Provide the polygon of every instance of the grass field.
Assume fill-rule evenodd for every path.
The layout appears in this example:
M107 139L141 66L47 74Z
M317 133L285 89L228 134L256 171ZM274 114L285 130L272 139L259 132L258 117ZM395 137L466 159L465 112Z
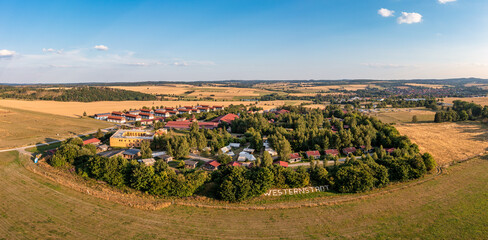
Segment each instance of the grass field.
M68 102L46 101L30 101L20 100L0 99L0 108L5 107L12 107L27 110L74 117L80 117L85 111L89 116L97 113L101 113L127 109L138 109L147 106L147 107L156 106L175 107L201 104L214 105L220 105L227 106L232 104L237 105L242 104L247 106L256 102L240 101L114 101L92 102L87 103L81 102ZM308 101L278 100L276 101L265 101L259 102L258 106L267 109L275 108L284 105L296 105Z
M488 230L488 184L488 160L475 160L450 167L447 173L427 182L394 192L365 200L340 205L309 208L243 211L175 206L155 211L139 210L96 198L61 186L27 170L23 165L33 164L24 160L18 160L16 152L0 153L0 177L2 181L0 188L0 237L7 239L107 239L111 238L126 239L252 239L260 238L273 239L435 239L484 239Z
M403 108L405 109L399 108L392 108L390 109L379 109L379 112L370 113L369 115L376 117L382 121L388 123L408 123L412 122L413 116L417 116L418 122L434 122L435 112L428 109L422 108Z
M470 157L488 151L488 128L477 122L461 122L457 123L433 123L411 124L401 124L395 126L401 134L408 136L413 142L417 144L422 152L428 152L432 154L438 163L442 164Z
M71 136L86 133L91 131L95 131L99 128L105 128L113 125L105 122L87 118L75 118L25 110L10 108L0 107L0 133L2 137L0 139L0 149L3 149L28 145L62 139Z

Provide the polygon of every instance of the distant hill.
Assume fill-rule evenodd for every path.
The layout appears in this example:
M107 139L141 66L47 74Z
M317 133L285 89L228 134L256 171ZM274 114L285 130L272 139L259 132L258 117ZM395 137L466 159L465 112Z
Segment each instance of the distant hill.
M66 101L91 102L96 101L123 101L136 100L140 101L151 100L157 100L156 96L139 92L103 87L88 86L64 88L50 88L28 87L20 87L4 86L0 88L0 97L3 98L24 99L29 100L43 100Z

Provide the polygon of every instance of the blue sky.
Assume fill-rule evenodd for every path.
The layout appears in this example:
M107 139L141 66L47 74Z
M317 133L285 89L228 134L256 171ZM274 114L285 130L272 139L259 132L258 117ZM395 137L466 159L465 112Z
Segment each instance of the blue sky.
M474 77L488 78L488 0L269 0L175 1L14 1L2 0L0 6L0 82L9 83L99 82L118 81L211 80L242 79L331 79L362 78L385 79Z

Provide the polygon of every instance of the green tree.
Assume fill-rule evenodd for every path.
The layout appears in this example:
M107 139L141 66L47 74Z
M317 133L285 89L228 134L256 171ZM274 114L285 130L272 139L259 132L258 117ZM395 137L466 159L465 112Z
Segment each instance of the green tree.
M261 165L263 167L269 167L273 164L273 160L270 154L268 153L270 152L264 151L263 155L263 159Z
M426 167L426 170L430 172L431 171L436 168L436 164L437 165L432 155L428 153L424 153L422 156L424 163Z
M417 115L414 115L412 118L412 122L415 123L419 122L418 121Z
M103 137L104 135L101 130L100 127L95 135L95 137L99 139Z
M147 141L143 141L141 144L141 156L144 160L146 158L151 158L152 156L152 151L150 147L150 142Z
M141 127L142 125L140 121L135 121L134 125L136 126L134 127Z

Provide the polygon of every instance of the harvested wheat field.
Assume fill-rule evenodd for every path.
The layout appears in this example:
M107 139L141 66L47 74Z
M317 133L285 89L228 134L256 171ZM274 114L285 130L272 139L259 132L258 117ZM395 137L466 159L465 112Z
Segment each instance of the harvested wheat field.
M434 88L436 89L446 87L453 87L449 85L430 84L425 84L411 83L407 83L404 85L412 86L423 87L430 88Z
M453 101L458 100L469 102L472 102L484 106L488 105L488 97L474 97L470 98L444 98L444 102L447 103L453 103Z
M137 209L96 198L85 192L81 193L51 181L26 169L34 164L26 160L19 160L16 152L0 153L0 177L3 183L0 187L0 236L7 239L109 239L116 235L118 239L324 239L415 239L420 237L424 239L483 239L488 229L488 217L485 213L488 209L487 195L488 187L488 160L474 160L451 167L448 174L444 174L427 182L394 192L360 201L331 206L290 209L264 210L233 210L172 206L155 211Z
M376 112L368 113L368 115L376 117L382 121L386 123L408 123L412 122L413 116L417 116L418 122L433 122L435 117L435 112L429 109L423 108L389 108L385 109L380 109Z
M178 84L173 85L155 86L112 86L112 88L115 88L140 92L150 94L169 94L182 95L186 93L189 96L205 98L206 97L211 97L215 99L222 99L229 100L241 98L252 97L258 97L262 95L271 93L270 91L254 89L252 88L218 87L212 86L205 87L201 87L190 85Z
M488 150L488 128L476 122L462 122L460 123L436 123L414 124L404 124L395 126L400 132L400 133L409 137L412 141L418 145L421 152L427 152L431 153L439 164L443 164L451 162L455 160L460 160L484 153Z
M37 143L43 143L61 139L75 135L82 134L95 131L99 128L105 128L113 125L109 123L88 118L76 118L49 114L11 108L0 108L0 136L0 149L10 148L29 145Z
M156 106L174 107L191 105L196 106L197 104L218 105L227 106L232 104L237 105L241 104L246 105L254 104L256 102L240 101L113 101L91 102L70 102L48 101L39 100L35 101L0 99L0 107L12 107L27 110L74 117L80 117L85 111L89 115L120 110L137 109L141 108L145 106L149 107ZM257 105L264 108L265 110L274 108L285 105L297 105L305 101L288 101L279 100L275 101L262 101Z

